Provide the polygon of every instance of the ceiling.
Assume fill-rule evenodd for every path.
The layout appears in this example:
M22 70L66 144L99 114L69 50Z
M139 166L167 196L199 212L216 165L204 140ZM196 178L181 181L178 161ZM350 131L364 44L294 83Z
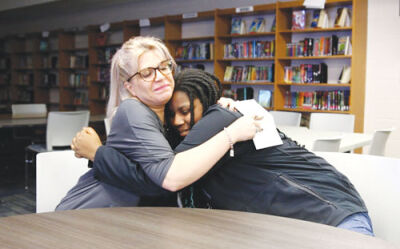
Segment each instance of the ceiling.
M108 6L113 6L125 3L142 1L144 0L27 0L23 1L7 0L2 0L0 3L0 24L4 24L43 17L43 15L49 16L58 15L64 15L69 13L80 12L100 8L104 8Z

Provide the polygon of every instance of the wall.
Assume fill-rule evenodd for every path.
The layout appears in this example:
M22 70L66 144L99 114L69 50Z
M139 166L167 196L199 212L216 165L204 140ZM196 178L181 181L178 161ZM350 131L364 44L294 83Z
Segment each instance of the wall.
M76 13L64 15L48 13L43 13L43 16L31 20L24 18L19 21L16 21L7 25L0 25L0 32L1 36L8 33L21 33L34 32L46 30L55 30L61 28L81 27L92 24L101 24L107 22L114 22L126 20L135 20L144 18L187 13L199 11L212 10L218 8L228 8L271 3L275 2L275 0L190 0L142 0L131 3L119 4L105 8L97 8L94 5L93 9Z
M376 129L385 128L394 126L398 129L394 131L389 138L386 149L386 156L400 157L400 99L398 95L400 95L400 51L399 47L400 39L400 19L399 0L369 0L368 9L368 26L367 57L366 92L365 115L365 132L372 132Z

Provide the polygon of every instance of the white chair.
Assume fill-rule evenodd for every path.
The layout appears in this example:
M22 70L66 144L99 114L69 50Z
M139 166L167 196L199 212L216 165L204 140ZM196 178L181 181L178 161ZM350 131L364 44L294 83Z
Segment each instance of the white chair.
M270 111L270 112L274 119L276 125L279 126L300 126L301 118L301 113L296 112L276 111Z
M104 118L104 123L105 127L106 135L108 135L111 127L111 123L112 119L110 118Z
M12 104L12 118L41 118L46 117L47 113L47 109L46 104Z
M366 155L344 153L324 152L317 152L316 154L324 158L342 173L347 176L360 194L364 201L368 209L372 222L375 235L380 238L400 246L400 238L399 234L400 228L400 173L400 159L394 158Z
M332 138L323 138L315 140L313 146L313 151L317 151L334 152L339 152L340 145L342 137L334 137Z
M66 151L57 151L41 153L37 154L37 159L36 176L37 180L36 185L36 212L38 213L54 211L56 207L69 190L76 184L80 176L89 170L88 165L88 159L79 159L74 156L74 153L71 149Z
M310 118L310 124L309 128L315 130L332 131L347 132L351 133L354 132L354 128L355 116L352 114L344 114L322 113L311 113Z
M88 126L90 113L89 111L72 111L70 112L49 112L47 120L46 137L46 144L33 144L26 147L25 152L25 189L28 189L29 171L29 164L33 164L35 157L34 157L37 153L51 151L55 148L62 149L69 149L72 140L76 133L80 131L83 127ZM33 156L29 156L32 154L33 152Z
M387 129L375 130L372 140L372 142L369 150L369 154L372 155L377 155L384 156L385 149L388 138L392 131L393 131L396 129L394 127Z

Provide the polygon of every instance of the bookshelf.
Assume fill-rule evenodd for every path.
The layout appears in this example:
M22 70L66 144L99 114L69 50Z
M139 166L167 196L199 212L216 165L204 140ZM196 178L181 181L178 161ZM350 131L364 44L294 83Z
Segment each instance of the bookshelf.
M104 32L100 32L100 25L93 25L77 30L50 32L50 37L44 38L39 34L28 34L22 37L5 37L0 39L0 86L2 94L0 98L0 110L7 111L11 103L32 102L44 102L56 110L73 110L89 108L93 114L101 114L105 112L106 100L108 95L110 60L111 56L120 45L131 37L141 35L152 35L164 40L180 67L202 67L220 78L225 89L237 89L251 87L255 90L253 96L257 101L260 90L269 91L272 97L272 102L268 109L301 112L307 114L311 112L351 113L356 115L356 131L362 131L364 114L367 2L360 0L326 0L325 9L329 17L329 25L324 28L311 28L307 26L303 29L292 30L292 14L294 10L303 10L311 12L302 6L303 1L289 1L235 8L222 9L165 16L111 23L109 29ZM288 47L298 43L306 38L333 37L349 36L352 46L352 53L342 55L322 54L306 56L294 56L287 53ZM349 109L338 110L313 109L308 106L287 106L287 94L299 92L336 92L347 91ZM298 81L287 82L285 70L305 65L326 63L328 75L326 82L318 82L302 83ZM262 78L254 80L224 80L225 72L228 67L240 67L245 68L252 66L260 71L260 67L268 67L274 77L266 79ZM246 31L255 18L265 18L265 28L261 32L236 34L231 34L232 22L236 17L246 21ZM274 49L272 54L242 55L226 55L227 45L231 50L254 46L274 41ZM333 24L338 8L347 7L351 13L351 26L334 27ZM343 65L351 66L351 81L344 84L337 83ZM207 56L182 56L183 52L200 48L202 54ZM49 45L47 49L40 49L44 39Z
M88 34L86 28L78 31L66 31L60 32L58 36L59 44L59 71L59 110L64 111L71 111L89 108L88 97L88 91L89 79L88 70L89 66L88 43ZM56 99L51 101L52 105L57 104Z
M276 37L277 41L275 62L276 66L275 76L274 109L285 111L294 111L306 113L314 112L351 113L356 115L356 131L362 131L363 127L363 113L365 85L366 21L365 19L367 4L365 1L355 0L351 1L339 0L326 0L325 9L329 17L328 26L324 28L307 28L299 30L292 30L292 12L295 10L305 10L301 2L297 1L289 2L277 2L276 21L277 25L276 32ZM331 37L334 35L340 37L348 36L352 44L352 53L343 55L335 55L331 53L320 55L317 52L307 56L289 56L287 51L292 43L301 41L307 37L311 37L316 41L322 40L322 37ZM327 82L298 83L288 83L285 77L285 68L292 67L299 67L303 64L318 64L321 63L326 63L328 70ZM288 99L294 95L300 96L310 92L315 93L320 95L320 101L314 106L315 103L299 104L292 106L288 106ZM345 7L351 10L351 25L346 27L334 27L334 20L337 9ZM338 81L340 76L341 70L344 65L351 66L351 81L341 85ZM338 107L335 103L334 99L342 99L344 96L344 104L349 107ZM327 102L334 103L327 107Z
M4 38L5 39L0 39L0 113L5 113L9 112L11 103L10 95L11 75L11 56L10 58L11 46L9 40Z
M166 45L175 59L178 65L178 71L179 71L185 68L201 68L209 72L213 73L214 69L214 37L215 33L214 29L215 21L214 22L215 11L206 11L204 12L184 13L184 14L165 17L165 41Z
M276 4L266 4L264 5L249 6L243 8L217 9L215 16L215 31L216 35L215 44L215 63L214 70L216 75L221 79L225 89L233 89L240 92L239 88L252 87L254 90L253 96L248 97L258 99L258 93L263 89L273 93L274 89L275 33L272 28L275 17L276 8ZM249 32L249 27L256 18L261 18L265 20L265 28L256 33ZM240 33L232 34L232 24L234 20L245 26ZM271 109L272 107L269 102L265 107ZM232 77L230 73L226 74L226 72L233 70ZM268 54L263 52L269 50Z

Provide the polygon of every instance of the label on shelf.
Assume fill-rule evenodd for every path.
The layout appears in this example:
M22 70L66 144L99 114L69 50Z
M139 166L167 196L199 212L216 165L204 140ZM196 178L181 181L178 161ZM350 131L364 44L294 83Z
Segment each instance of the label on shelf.
M42 31L42 37L45 38L49 37L49 31Z
M107 31L110 27L110 23L104 23L104 24L100 26L100 31L103 32Z
M182 14L182 17L183 19L196 18L198 17L198 13L197 12L193 12L191 13L186 13Z
M235 9L236 13L252 12L254 11L254 7L252 6L246 6L242 7L239 7Z
M139 26L142 27L146 27L150 26L150 19L146 18L144 19L140 19L139 22Z

